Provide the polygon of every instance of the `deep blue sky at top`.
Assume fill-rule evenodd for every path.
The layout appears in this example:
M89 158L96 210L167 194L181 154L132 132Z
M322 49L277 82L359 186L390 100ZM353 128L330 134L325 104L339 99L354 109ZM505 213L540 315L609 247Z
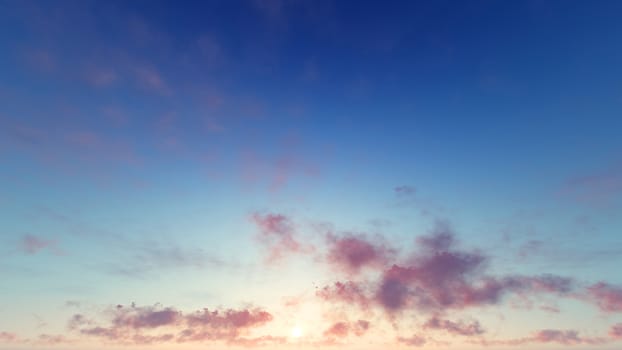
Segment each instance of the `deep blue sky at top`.
M80 2L2 3L0 76L4 102L0 108L6 126L21 123L49 130L97 131L98 137L124 141L145 159L142 168L117 168L114 172L129 173L137 181L184 184L196 166L177 152L160 147L162 135L174 131L176 144L190 154L214 158L226 183L250 151L264 154L262 160L275 163L283 152L321 173L321 189L344 186L354 192L384 190L406 183L448 202L473 195L491 199L497 196L553 196L570 178L607 171L620 160L622 119L622 67L622 26L619 20L622 3L615 1L449 1L330 2L212 1L201 2L114 1L108 2ZM88 86L83 77L103 67L117 74L110 86ZM134 81L144 67L165 81L155 92ZM121 129L102 116L102 109L109 105L119 109L130 121ZM207 133L204 127L205 114L217 126ZM59 104L75 112L61 118ZM22 162L21 153L8 153L13 162ZM44 50L50 63L36 55Z

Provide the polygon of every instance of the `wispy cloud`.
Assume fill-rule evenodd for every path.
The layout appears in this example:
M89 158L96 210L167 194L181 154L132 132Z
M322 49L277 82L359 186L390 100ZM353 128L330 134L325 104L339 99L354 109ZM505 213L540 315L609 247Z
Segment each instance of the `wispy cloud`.
M584 344L595 345L600 345L605 344L609 341L605 338L593 337L582 337L578 331L573 330L544 329L534 332L531 336L516 339L504 340L481 340L473 343L489 346L497 346L501 345L512 346L518 346L535 343L546 344L558 344L567 346Z
M127 250L132 255L123 264L114 264L109 267L109 271L114 274L118 274L133 278L143 278L167 270L185 268L203 269L209 267L216 267L221 268L234 266L233 263L228 263L200 248L187 248L181 247L173 243L169 243L149 241L138 243L125 242Z
M465 336L477 336L481 335L486 332L481 326L478 321L473 321L469 323L463 321L459 321L455 322L450 320L445 319L441 319L435 316L427 320L423 326L424 329L443 330L450 334Z
M61 252L57 244L57 240L47 239L37 236L28 234L21 237L19 244L20 250L25 253L31 255L36 254L44 250L48 250L56 254L60 254Z
M579 202L585 203L598 206L609 205L613 204L622 197L622 161L611 165L609 168L602 171L582 176L572 178L566 182L560 192L562 196L571 198Z
M359 320L355 322L347 322L343 321L334 323L327 329L323 333L324 336L330 338L343 338L348 336L351 334L358 336L362 336L367 332L370 327L370 322L366 320Z
M604 282L600 282L587 287L587 299L597 304L601 311L608 312L622 312L622 287L614 286Z
M299 241L298 233L294 224L289 217L282 214L269 213L265 214L255 213L251 215L251 221L256 225L260 233L258 237L259 241L269 249L267 260L269 262L275 262L283 258L288 254L295 253L309 253L313 251L313 247L306 243Z

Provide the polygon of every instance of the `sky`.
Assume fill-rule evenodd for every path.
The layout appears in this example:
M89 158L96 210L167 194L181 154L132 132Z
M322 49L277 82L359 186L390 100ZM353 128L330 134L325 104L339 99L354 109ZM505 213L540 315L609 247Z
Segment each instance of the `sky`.
M620 349L622 338L622 9L621 1L347 1L343 0L77 1L0 0L0 349L321 349Z

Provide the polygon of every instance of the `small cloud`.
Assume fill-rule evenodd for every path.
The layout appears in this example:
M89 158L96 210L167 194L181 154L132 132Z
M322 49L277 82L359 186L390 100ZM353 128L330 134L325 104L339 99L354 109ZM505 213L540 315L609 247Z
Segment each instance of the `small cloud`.
M439 317L433 317L426 321L426 323L422 326L426 329L432 329L443 330L450 334L466 336L477 336L482 334L485 332L477 320L470 323L466 323L462 321L455 322L453 321L437 318Z
M264 214L254 213L251 217L252 222L256 225L260 232L259 239L262 244L266 246L269 250L268 262L274 262L283 258L286 254L297 253L309 253L313 250L312 246L303 243L298 240L298 234L292 221L286 215L272 213Z
M569 197L579 202L599 206L607 206L613 204L622 197L622 162L613 165L603 171L578 177L575 177L567 181L565 185L561 188L560 194L564 197Z
M411 186L405 185L401 185L403 186L398 186L394 188L394 191L396 195L401 197L408 196L413 196L416 192L416 188Z
M185 248L169 243L168 244L153 242L144 242L140 244L130 244L129 250L134 254L130 258L122 264L115 264L111 266L110 271L112 273L134 278L141 278L153 273L158 273L169 269L190 268L201 269L207 267L221 267L228 266L229 264L207 253L203 250L199 248Z
M359 320L356 322L347 322L343 321L334 323L327 329L323 333L324 336L330 338L343 338L347 337L351 333L357 336L362 336L366 333L370 326L370 322L366 320Z
M398 337L397 340L398 342L408 346L419 347L424 346L426 343L426 339L423 337L416 335L414 335L410 337Z
M3 331L1 332L0 333L0 343L15 343L19 341L19 336L18 338L17 334L10 332Z
M21 251L27 254L32 255L36 254L43 250L50 250L56 254L59 254L60 252L57 246L57 242L54 240L50 240L39 237L32 235L28 234L23 236L20 240L19 245Z

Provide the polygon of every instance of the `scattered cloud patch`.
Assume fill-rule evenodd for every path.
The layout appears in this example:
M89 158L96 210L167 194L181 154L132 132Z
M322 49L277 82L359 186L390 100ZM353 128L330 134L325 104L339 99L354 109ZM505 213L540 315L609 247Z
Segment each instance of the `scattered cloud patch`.
M189 342L205 342L218 341L250 343L257 343L260 339L241 338L248 334L249 330L265 325L273 320L273 316L268 312L258 308L236 310L232 309L225 309L215 310L205 309L185 314L173 307L165 307L159 304L152 306L138 306L134 304L130 306L119 305L109 308L98 316L104 320L95 320L80 314L73 315L68 324L69 329L83 336L101 338L113 343L126 344L152 344L172 342L182 343Z

